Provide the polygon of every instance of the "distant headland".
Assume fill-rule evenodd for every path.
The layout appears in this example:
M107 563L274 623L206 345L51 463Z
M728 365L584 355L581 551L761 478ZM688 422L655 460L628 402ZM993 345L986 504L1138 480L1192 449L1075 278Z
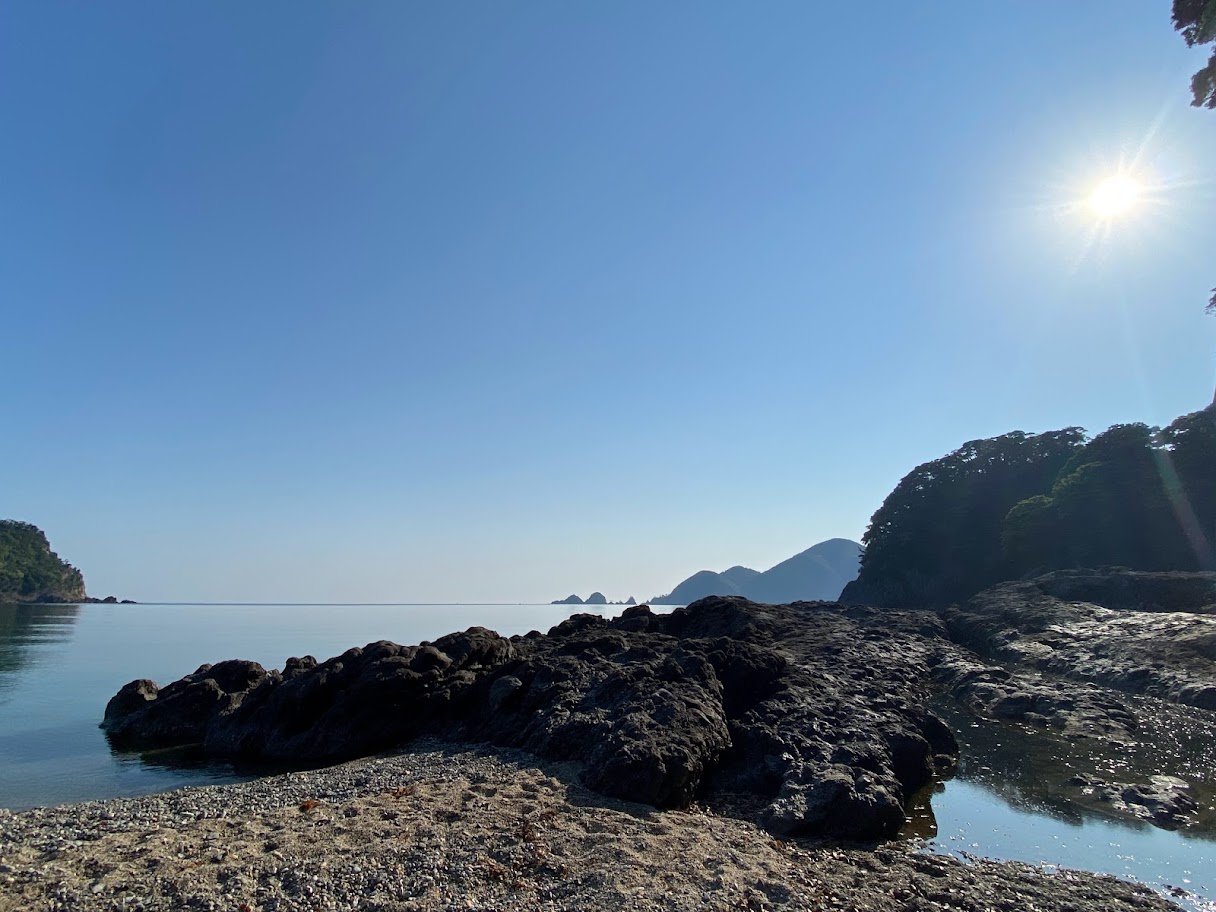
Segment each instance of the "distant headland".
M756 602L776 604L798 601L836 600L846 585L856 579L863 547L854 540L835 538L820 543L762 572L742 566L734 566L722 572L702 570L681 582L667 594L650 598L651 604L686 605L708 596L742 596ZM585 599L576 594L552 601L554 605L633 605L637 602L632 596L624 602L609 601L601 592L595 591Z
M820 543L762 572L742 566L734 566L722 572L702 570L681 582L670 593L653 597L650 603L685 605L711 595L739 595L756 602L776 604L798 601L837 600L845 586L856 578L863 549L858 542L842 538L835 538Z
M134 604L131 600L120 600L113 596L98 598L87 596L82 572L59 557L51 548L47 537L36 525L16 520L0 520L0 602Z

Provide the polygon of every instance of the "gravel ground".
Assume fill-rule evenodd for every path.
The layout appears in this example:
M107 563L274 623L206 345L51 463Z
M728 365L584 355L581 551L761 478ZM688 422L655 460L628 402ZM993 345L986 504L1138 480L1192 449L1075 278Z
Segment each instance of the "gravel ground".
M1177 911L1177 907L1141 888L1106 877L1070 872L1048 874L1026 865L980 861L970 865L896 846L870 851L776 840L747 821L713 815L705 810L664 811L604 798L573 784L572 769L517 752L452 749L433 744L406 753L231 785L191 788L151 796L0 814L0 910L123 910L223 910L227 912L293 912L297 910L732 910L853 910L857 912L1066 912Z

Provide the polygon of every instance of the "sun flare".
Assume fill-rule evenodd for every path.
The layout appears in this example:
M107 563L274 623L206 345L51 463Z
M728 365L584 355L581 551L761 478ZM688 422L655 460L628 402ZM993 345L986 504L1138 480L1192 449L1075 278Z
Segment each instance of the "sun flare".
M1088 197L1089 208L1099 218L1110 219L1126 215L1136 209L1144 194L1144 188L1141 182L1129 174L1122 173L1109 176L1095 186Z

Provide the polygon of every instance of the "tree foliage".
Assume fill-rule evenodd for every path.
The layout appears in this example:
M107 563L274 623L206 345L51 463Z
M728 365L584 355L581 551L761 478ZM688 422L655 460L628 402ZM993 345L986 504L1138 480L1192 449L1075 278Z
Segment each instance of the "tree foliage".
M919 466L905 477L877 511L866 534L860 577L849 596L878 604L941 604L961 600L996 582L1072 567L1123 566L1141 569L1216 569L1216 405L1180 418L1162 431L1142 424L1115 425L1087 442L1078 427L1033 436L1019 432L970 443L941 459Z
M1007 576L1001 544L1002 523L1007 513L1019 502L1050 489L1053 480L1085 439L1082 428L1068 428L1036 435L1016 432L989 439L971 441L944 457L919 466L902 479L875 514L866 533L859 582L865 599L882 604L905 602L934 604L956 600Z
M83 577L80 571L63 561L51 549L45 534L34 525L13 520L0 520L0 600L24 600L53 597L68 601L83 598L85 594Z
M1174 0L1172 14L1174 28L1181 33L1188 46L1193 47L1216 43L1216 0ZM1191 86L1194 106L1216 109L1216 50L1213 50L1207 64L1192 76ZM1209 314L1216 314L1216 289L1214 289L1206 309Z
M1174 0L1172 15L1174 28L1181 33L1188 46L1195 47L1216 42L1216 0ZM1216 109L1216 50L1214 50L1206 66L1193 75L1191 85L1194 106Z
M1003 522L1002 544L1012 569L1024 574L1066 567L1113 565L1157 569L1174 568L1182 545L1178 538L1179 530L1164 491L1161 461L1165 456L1156 443L1156 431L1142 424L1116 425L1094 438L1063 467L1048 496L1017 504Z

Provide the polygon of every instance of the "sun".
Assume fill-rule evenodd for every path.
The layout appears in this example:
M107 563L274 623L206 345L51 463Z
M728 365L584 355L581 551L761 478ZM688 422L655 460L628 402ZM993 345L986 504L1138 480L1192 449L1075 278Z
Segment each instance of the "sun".
M1145 187L1137 178L1127 173L1118 173L1105 178L1094 187L1087 199L1088 205L1093 214L1102 219L1112 219L1127 215L1135 210L1143 199Z

